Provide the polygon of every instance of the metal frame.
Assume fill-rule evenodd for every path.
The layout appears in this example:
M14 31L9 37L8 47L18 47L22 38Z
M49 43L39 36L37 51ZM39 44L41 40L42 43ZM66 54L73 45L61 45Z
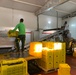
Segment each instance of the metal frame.
M76 15L76 11L75 11L71 13L69 13L61 18L63 19L63 20L68 18L75 17ZM76 5L76 3L71 0L71 1L68 2L72 3Z
M53 0L49 0L42 8L35 12L36 16L37 15L43 14L42 13L50 10L66 2L70 0L65 0L61 2L54 3L54 1Z

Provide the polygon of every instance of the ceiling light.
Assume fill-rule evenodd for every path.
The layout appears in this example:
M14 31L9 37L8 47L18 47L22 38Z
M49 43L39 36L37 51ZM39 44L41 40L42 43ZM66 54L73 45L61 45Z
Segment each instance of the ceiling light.
M48 21L48 24L51 24L51 21Z

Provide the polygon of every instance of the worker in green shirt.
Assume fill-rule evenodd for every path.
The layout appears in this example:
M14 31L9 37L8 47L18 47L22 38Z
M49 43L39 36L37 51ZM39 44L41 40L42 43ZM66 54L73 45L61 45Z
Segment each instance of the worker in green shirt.
M16 27L10 32L13 32L17 30L18 28L19 32L18 36L15 41L16 42L17 52L21 51L20 50L19 42L20 40L22 44L21 49L22 54L24 50L25 38L25 33L26 29L24 28L26 28L24 22L23 24L24 19L21 18L20 21L20 23L16 25Z

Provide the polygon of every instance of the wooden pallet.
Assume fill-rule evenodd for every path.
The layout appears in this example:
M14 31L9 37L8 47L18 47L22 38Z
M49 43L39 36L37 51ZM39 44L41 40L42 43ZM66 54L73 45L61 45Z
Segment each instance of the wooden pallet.
M54 72L58 70L58 68L49 69L49 70L46 69L41 66L38 65L38 67L42 69L46 74L49 73Z

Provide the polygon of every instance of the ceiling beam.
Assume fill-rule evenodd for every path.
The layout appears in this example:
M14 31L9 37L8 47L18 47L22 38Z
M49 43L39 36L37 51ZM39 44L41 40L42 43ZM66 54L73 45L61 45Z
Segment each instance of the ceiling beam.
M72 1L72 0L68 2L75 4L76 6L76 1Z
M54 3L54 1L53 0L49 0L43 7L40 7L42 8L35 12L36 15L40 15L41 14L54 8L62 4L64 4L64 3L69 1L70 0L65 0L61 2Z
M13 1L26 4L29 5L35 6L37 7L41 7L43 6L39 5L27 2L19 0L13 0Z
M53 9L59 12L60 12L67 14L71 14L69 12L61 10L55 8Z

